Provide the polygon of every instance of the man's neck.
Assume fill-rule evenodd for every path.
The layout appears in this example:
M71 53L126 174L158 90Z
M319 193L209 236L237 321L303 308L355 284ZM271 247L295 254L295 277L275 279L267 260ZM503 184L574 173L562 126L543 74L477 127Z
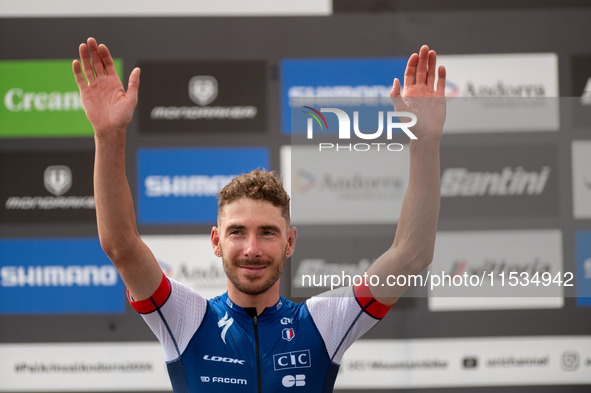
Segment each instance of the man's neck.
M240 307L247 308L251 307L256 308L256 314L259 315L268 307L274 306L280 298L278 282L262 294L256 295L252 295L246 294L240 291L229 282L228 285L228 295L231 301Z

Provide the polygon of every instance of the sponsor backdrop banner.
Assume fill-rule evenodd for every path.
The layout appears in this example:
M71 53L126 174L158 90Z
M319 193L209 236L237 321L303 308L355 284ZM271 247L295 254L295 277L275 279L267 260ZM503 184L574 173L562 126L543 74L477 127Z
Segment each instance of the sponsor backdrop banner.
M125 295L122 281L109 259L102 250L98 239L34 239L0 240L0 314L78 314L123 313Z
M572 171L573 193L573 214L575 219L587 219L591 218L591 140L585 141L572 141Z
M281 163L290 167L282 166L281 174L291 173L291 184L292 210L292 223L297 224L336 224L397 223L403 199L408 183L409 171L409 152L408 145L398 145L403 149L399 151L382 150L369 152L343 150L339 151L320 151L314 146L292 146L290 151L285 148L281 150Z
M202 148L198 149L168 148L159 149L143 148L138 150L137 158L138 168L138 220L140 224L194 224L215 223L217 219L217 192L236 176L258 168L269 168L269 153L267 148Z
M60 392L70 391L74 392L91 391L172 391L166 368L162 346L157 342L102 342L100 343L38 343L0 344L0 392Z
M89 137L93 135L93 130L85 115L81 101L78 88L72 73L72 59L68 60L8 60L0 61L0 93L3 99L0 108L0 137L18 138L23 137ZM122 59L114 59L117 74L121 77L123 69Z
M558 169L557 147L553 145L544 145L504 146L498 145L483 147L457 147L441 149L441 218L511 217L538 216L557 216L559 211Z
M216 62L182 63L162 63L146 62L138 64L142 70L142 87L139 92L139 117L141 133L169 132L185 132L198 133L216 131L220 132L235 131L266 131L266 67L264 62Z
M93 190L93 175L94 151L64 151L0 152L0 171L2 175L0 179L0 222L96 222L96 217Z
M502 231L448 232L438 232L433 261L429 267L429 273L432 278L428 283L429 293L429 311L440 311L489 309L560 308L564 305L563 293L565 288L575 287L574 273L566 271L563 267L562 250L562 234L560 230L508 230Z
M591 383L591 336L549 336L547 337L495 337L399 340L360 340L354 343L344 355L338 377L335 385L335 389L385 389L496 386L574 385Z
M209 235L143 235L142 239L148 246L153 253L164 272L167 276L191 288L208 299L221 295L227 291L227 282L221 259L214 255Z
M391 110L392 106L389 96L394 77L398 77L402 84L404 72L408 58L361 58L357 59L283 59L280 64L281 71L281 93L282 129L284 134L290 134L292 122L291 115L291 99L307 97L306 102L313 107L314 99L323 99L326 104L326 98L353 98L368 99L364 105L375 107L387 107L386 111ZM349 106L355 100L348 100Z
M394 231L389 235L360 237L352 232L349 236L316 238L312 237L300 237L297 246L297 252L291 257L291 295L295 297L311 297L338 287L353 285L354 281L360 279L353 277L363 275L374 261L392 245ZM404 294L410 295L410 291Z
M587 126L591 125L591 55L577 55L571 57L572 71L571 79L572 81L572 86L571 95L578 98L577 102L574 106L573 116L575 125L580 126Z
M577 306L591 306L591 231L578 231L575 236L576 244L576 260Z
M557 99L548 99L548 97L558 97L558 55L554 53L536 53L522 54L452 55L441 55L437 57L438 65L444 65L447 71L446 88L446 96L448 100L447 116L444 131L448 133L554 131L559 130L559 103ZM454 97L466 97L462 99L454 99Z
M205 16L209 17L222 16L283 16L328 15L332 14L332 1L326 0L284 0L279 3L273 0L219 0L215 2L200 0L190 2L179 0L169 0L165 2L146 2L138 0L128 0L124 2L116 0L104 0L99 8L93 6L88 3L82 3L71 0L61 0L50 5L46 2L41 0L22 0L18 2L5 2L0 10L0 17L91 17L149 16L153 17L174 16L184 17L193 16Z

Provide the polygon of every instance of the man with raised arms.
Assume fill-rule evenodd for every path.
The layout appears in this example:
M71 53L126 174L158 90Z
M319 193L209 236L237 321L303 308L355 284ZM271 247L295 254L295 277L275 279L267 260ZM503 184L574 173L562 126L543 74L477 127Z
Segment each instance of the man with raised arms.
M95 131L96 151L94 181L98 228L101 245L119 272L127 287L132 305L143 317L163 345L170 377L175 392L282 392L294 387L304 387L305 392L332 392L341 359L346 349L381 319L404 291L404 287L370 287L365 283L333 291L332 296L316 296L299 305L285 299L279 295L279 279L287 258L293 254L297 237L296 227L290 227L289 198L275 173L257 170L237 177L219 192L218 222L211 232L212 251L221 258L227 277L228 292L210 300L164 275L154 256L137 232L133 203L125 172L125 133L136 106L140 72L138 68L132 71L126 93L116 73L108 48L89 37L87 44L79 45L81 63L74 60L73 69L87 116ZM412 131L419 139L410 142L410 178L393 244L368 269L367 274L377 276L383 284L389 275L408 275L421 273L432 261L439 208L439 147L445 116L445 70L442 66L436 72L436 53L425 46L410 57L406 68L402 95L399 79L394 80L391 95L396 110L414 113L419 121ZM435 72L439 78L435 89Z

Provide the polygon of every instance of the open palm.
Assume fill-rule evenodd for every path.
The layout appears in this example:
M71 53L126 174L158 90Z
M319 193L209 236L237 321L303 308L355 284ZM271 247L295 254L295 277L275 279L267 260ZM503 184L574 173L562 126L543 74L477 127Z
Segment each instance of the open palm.
M445 119L446 104L445 99L445 86L446 72L444 67L440 66L438 70L438 77L437 88L435 91L436 53L424 45L417 56L416 52L409 58L404 76L404 87L401 94L400 81L396 78L390 93L395 110L410 112L417 116L417 123L411 130L419 140L423 138L434 139L440 139ZM409 121L403 117L402 121Z
M133 70L129 79L128 92L125 91L115 69L113 60L106 45L97 45L95 38L89 38L86 44L81 44L79 48L82 67L76 59L73 63L74 75L80 91L82 103L88 118L94 129L97 136L101 136L111 132L124 131L131 120L137 103L137 96L139 85L139 67Z

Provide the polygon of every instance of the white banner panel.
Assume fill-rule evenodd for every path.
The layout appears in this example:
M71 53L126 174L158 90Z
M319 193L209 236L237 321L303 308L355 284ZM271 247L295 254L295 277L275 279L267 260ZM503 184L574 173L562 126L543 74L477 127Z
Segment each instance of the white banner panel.
M556 53L530 53L526 54L449 55L438 55L438 65L444 65L447 71L446 96L449 97L446 122L444 132L449 133L501 132L554 131L559 130L559 103L557 98L549 99L559 95L558 74L558 57Z
M15 344L0 344L0 392L52 392L113 391L159 391L172 389L168 375L161 345L157 342L109 343L65 343L53 344L37 343Z
M429 290L429 311L538 308L561 308L564 303L563 294L565 285L574 285L573 272L565 272L563 268L562 249L562 234L560 230L509 230L505 231L437 232L434 259L429 268L430 281L427 285Z
M540 385L570 385L591 383L591 336L550 336L548 337L505 337L396 340L360 340L353 344L343 357L339 374L335 385L335 389L392 389L415 388Z
M227 291L227 282L221 258L214 255L209 235L142 235L142 239L152 251L161 267L167 276L193 289L201 295L208 299L221 295Z
M573 204L573 214L575 219L586 219L591 218L591 141L572 141L572 158Z
M159 1L155 0L129 0L125 1L111 0L103 0L100 4L70 0L56 0L51 2L40 0L0 0L0 17L114 17L175 16L183 17L198 16L293 16L332 15L332 0L284 0L280 1L268 0L219 0L215 1L197 0L192 1L178 0Z
M338 151L321 151L315 146L300 146L282 147L281 152L281 172L287 182L291 179L291 187L286 187L292 199L292 224L368 224L379 223L390 224L398 221L404 195L408 186L409 172L409 145L405 145L401 151L390 151L386 149L368 152L342 150Z

